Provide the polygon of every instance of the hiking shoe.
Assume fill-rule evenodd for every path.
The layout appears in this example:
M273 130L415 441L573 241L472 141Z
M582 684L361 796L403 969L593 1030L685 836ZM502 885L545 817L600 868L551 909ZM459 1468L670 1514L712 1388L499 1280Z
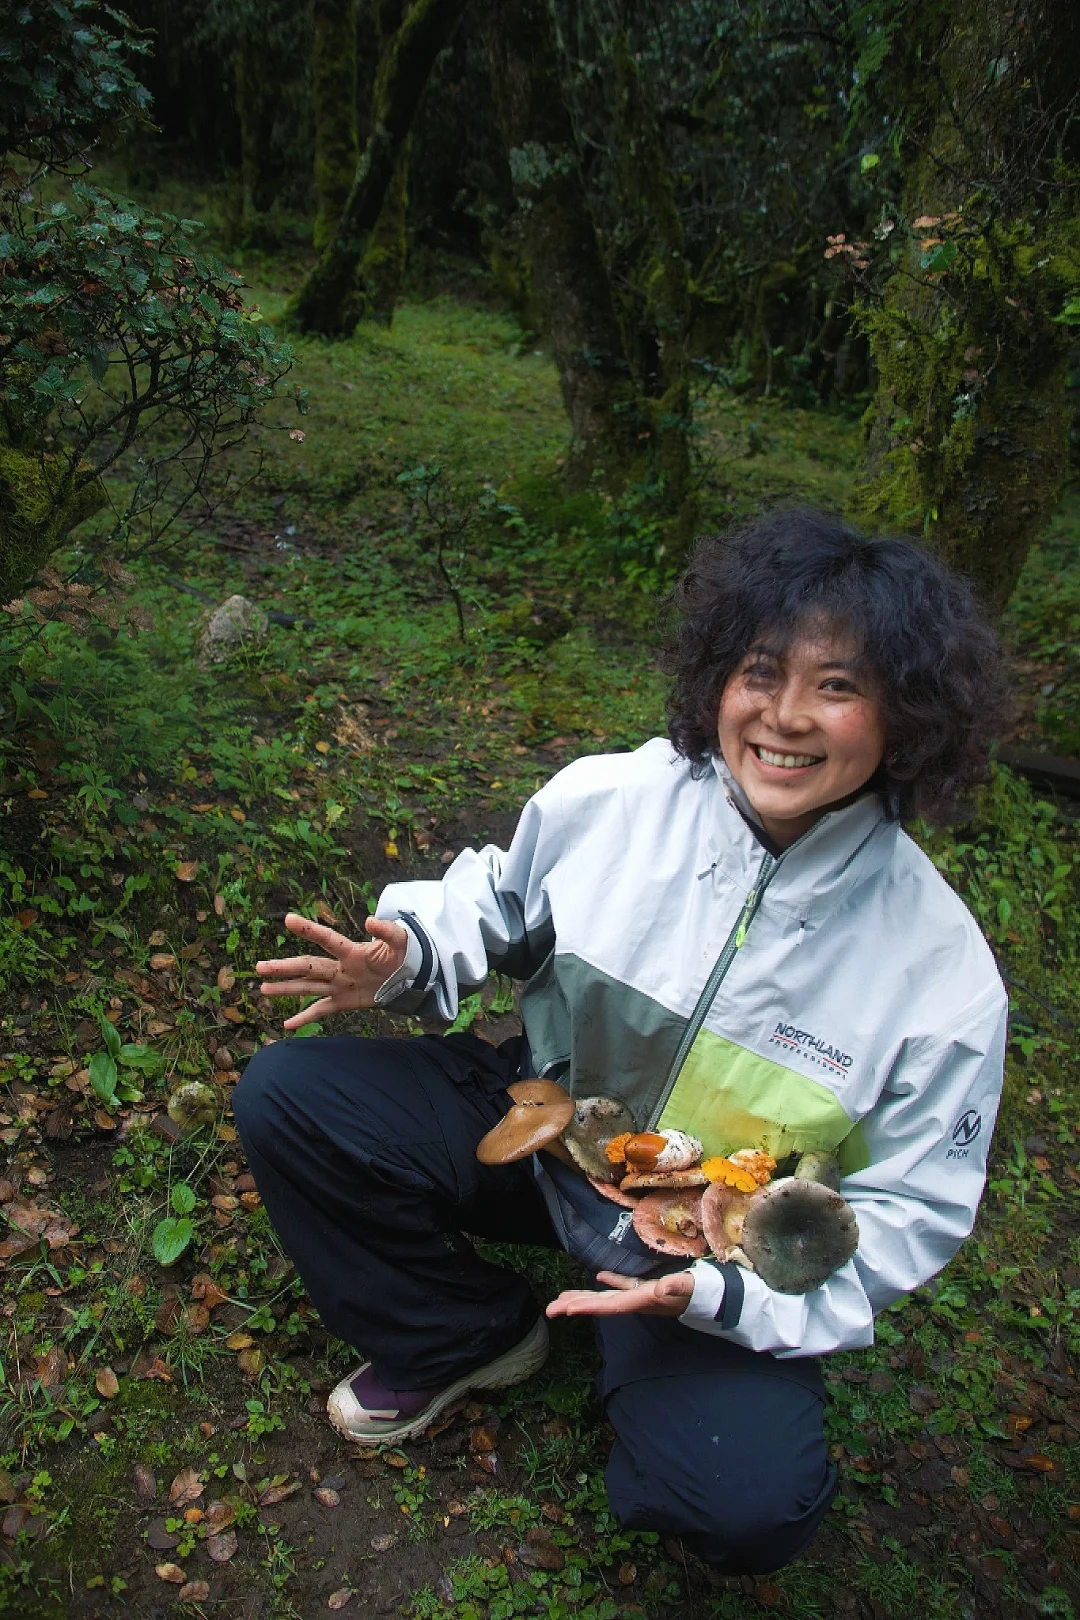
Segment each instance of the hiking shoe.
M327 1410L331 1423L344 1437L364 1443L396 1443L423 1433L442 1410L468 1391L505 1388L525 1380L542 1366L548 1354L548 1327L543 1315L521 1342L489 1363L442 1388L403 1392L392 1391L378 1380L369 1362L338 1384L328 1399Z

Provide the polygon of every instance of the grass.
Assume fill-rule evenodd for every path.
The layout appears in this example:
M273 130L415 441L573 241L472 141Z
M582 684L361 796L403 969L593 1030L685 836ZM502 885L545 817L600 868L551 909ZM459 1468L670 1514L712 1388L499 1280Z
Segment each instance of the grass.
M415 1620L505 1620L518 1613L605 1620L624 1614L896 1616L1072 1614L1077 1595L1080 1266L1077 1214L1078 838L1071 816L999 769L966 827L918 837L979 918L1010 981L1014 1012L1005 1100L978 1229L940 1279L883 1315L874 1349L829 1362L829 1437L843 1492L808 1557L767 1580L721 1581L658 1535L624 1535L603 1498L604 1427L590 1391L594 1351L581 1324L564 1324L543 1377L400 1453L352 1457L316 1414L350 1352L327 1338L252 1194L228 1109L245 1058L277 1028L251 983L254 959L279 943L287 905L355 929L384 882L404 874L438 876L446 853L507 832L524 797L577 753L636 745L664 723L652 621L663 565L629 509L558 489L564 424L552 368L482 296L407 302L390 333L362 329L348 345L299 344L296 372L312 403L298 442L286 412L259 432L262 472L174 555L140 562L133 594L154 620L141 638L49 627L9 673L2 738L0 1130L18 1203L54 1223L39 1240L9 1228L0 1279L0 1500L0 1611L22 1616L154 1611L170 1588L154 1567L174 1563L231 1613L253 1592L270 1615L321 1613L331 1594ZM841 506L862 449L854 419L716 392L699 409L703 514L718 523L777 497ZM1030 563L1009 611L1033 736L1069 748L1072 617L1080 588L1080 509L1071 499ZM293 619L222 667L201 668L195 650L204 607L236 590ZM104 1020L145 1057L122 1071L134 1096L101 1095L89 1063L107 1047ZM213 1116L187 1136L170 1127L164 1104L181 1083L208 1086ZM232 1516L239 1549L220 1566L208 1556L208 1505ZM505 987L493 983L465 1014L496 1035L505 1027ZM169 1507L167 1485L187 1467L200 1476L197 1519ZM171 1266L152 1247L163 1221L189 1220L191 1241ZM570 1263L504 1251L553 1294ZM281 266L261 260L257 295L272 317L286 287ZM318 1505L310 1471L342 1483L338 1510ZM135 1494L136 1464L157 1476L152 1500ZM442 542L467 633L435 558ZM200 1311L208 1278L224 1299Z

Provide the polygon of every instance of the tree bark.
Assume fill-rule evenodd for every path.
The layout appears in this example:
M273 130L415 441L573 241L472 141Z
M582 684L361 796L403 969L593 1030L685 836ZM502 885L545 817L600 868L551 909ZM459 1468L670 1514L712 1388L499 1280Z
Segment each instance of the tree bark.
M356 0L313 0L313 20L312 91L315 147L314 174L317 197L317 212L313 237L315 249L323 251L331 241L346 204L358 165L357 113Z
M408 164L411 141L408 137L401 150L381 210L367 242L358 274L358 285L366 317L386 327L391 326L407 263ZM372 0L373 16L381 63L393 47L393 42L402 21L403 0Z
M573 435L566 476L572 485L583 486L596 468L623 478L641 455L637 435L643 428L610 285L587 200L572 123L562 93L546 0L483 0L481 16L497 118L506 144L525 244Z
M379 216L435 60L450 39L467 0L414 0L378 73L373 101L372 128L334 237L286 309L285 324L293 329L336 337L350 336L363 312L363 300L356 290L356 274L369 236Z
M276 186L269 158L273 134L273 108L269 90L273 72L253 40L247 39L233 56L235 96L241 143L241 239L248 246L271 246L274 234L268 216L276 199Z
M879 379L868 467L854 494L854 514L876 526L918 528L951 565L971 579L990 610L1003 611L1034 541L1056 508L1068 470L1070 411L1066 387L1073 333L1056 319L1068 294L1080 244L1080 190L1068 150L1070 104L1075 115L1080 28L1074 0L959 0L947 13L924 2L913 6L913 21L924 21L920 62L927 64L923 92L930 110L915 128L903 202L910 235L882 299L862 310Z

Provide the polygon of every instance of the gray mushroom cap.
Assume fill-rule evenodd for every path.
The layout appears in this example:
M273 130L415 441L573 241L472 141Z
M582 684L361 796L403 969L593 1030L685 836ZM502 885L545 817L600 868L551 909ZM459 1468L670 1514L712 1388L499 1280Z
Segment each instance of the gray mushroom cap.
M819 1181L788 1177L773 1183L752 1197L744 1219L741 1247L763 1281L776 1292L799 1295L815 1290L854 1255L859 1239L856 1216L840 1194Z
M188 1134L202 1126L213 1124L217 1119L219 1103L218 1095L202 1082L185 1082L172 1093L167 1106L167 1115L181 1130L183 1134Z
M839 1193L841 1177L839 1160L835 1153L823 1150L812 1150L803 1153L797 1161L793 1174L796 1179L821 1183Z
M563 1131L562 1140L576 1164L590 1177L602 1182L618 1182L626 1171L623 1165L614 1165L606 1158L605 1146L614 1136L635 1130L635 1122L627 1106L620 1099L599 1095L575 1100L574 1115Z

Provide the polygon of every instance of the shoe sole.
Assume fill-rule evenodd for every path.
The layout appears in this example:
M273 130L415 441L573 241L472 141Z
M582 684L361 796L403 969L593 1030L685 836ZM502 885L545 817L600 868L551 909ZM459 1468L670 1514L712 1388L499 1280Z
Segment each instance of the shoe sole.
M398 1443L422 1434L449 1405L470 1391L503 1389L525 1381L541 1368L548 1357L549 1335L545 1318L541 1317L526 1339L491 1363L458 1380L442 1391L422 1413L405 1423L370 1434L356 1432L337 1419L328 1402L327 1413L332 1426L345 1438L359 1444L377 1445Z

